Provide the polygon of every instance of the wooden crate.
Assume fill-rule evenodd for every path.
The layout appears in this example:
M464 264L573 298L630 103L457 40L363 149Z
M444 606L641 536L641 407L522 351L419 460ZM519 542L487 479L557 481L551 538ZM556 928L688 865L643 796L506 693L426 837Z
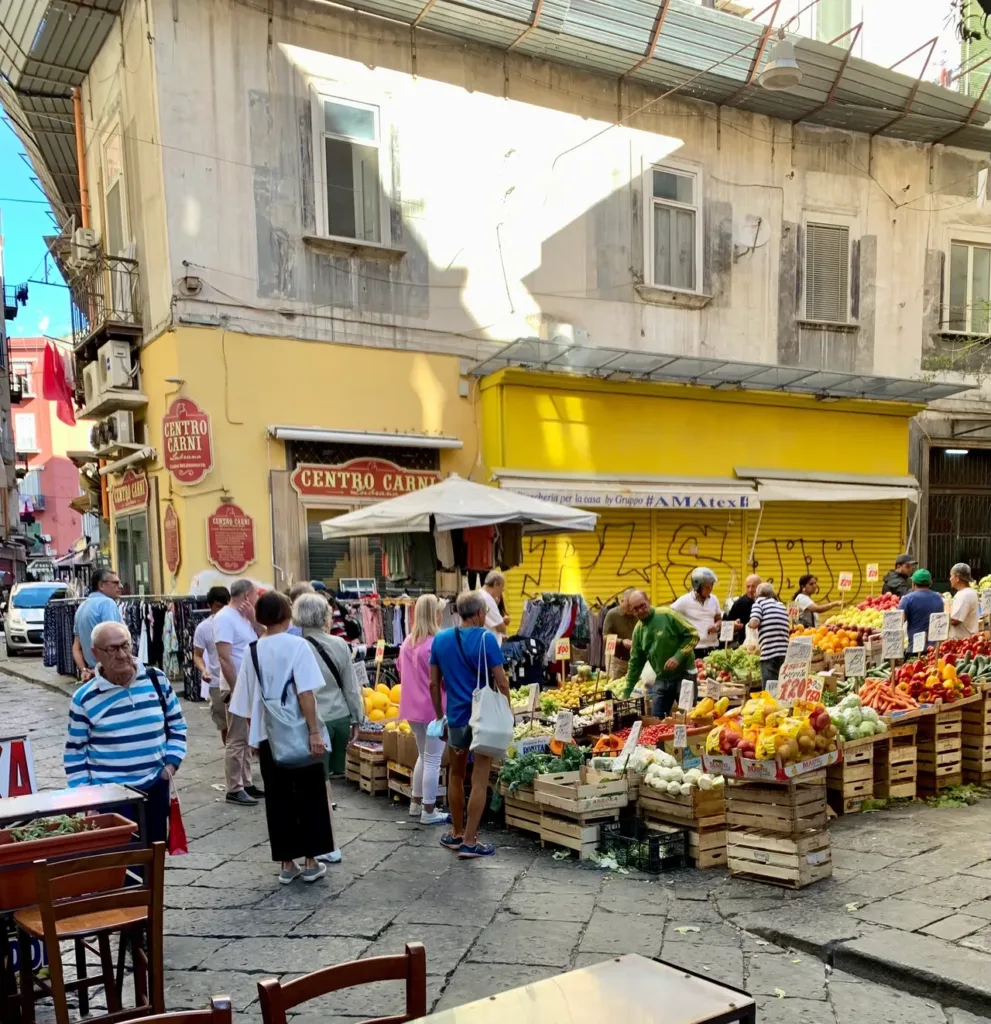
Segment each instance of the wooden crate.
M412 791L411 784L413 772L413 768L403 763L392 761L387 761L387 781L389 791L408 800L412 800ZM439 776L437 800L438 806L444 803L447 792L447 780L448 770L447 766L442 766Z
M600 836L600 825L605 821L616 821L620 818L618 810L600 810L578 815L541 810L539 834L542 848L550 844L577 852L581 861L587 859L598 850Z
M353 746L349 745L346 750L345 773L345 779L357 784L360 779L360 760L357 748Z
M874 738L870 737L844 743L842 749L843 761L827 767L827 798L829 804L838 815L860 812L864 800L872 798L874 794Z
M580 771L541 775L535 779L534 788L537 802L542 808L552 812L564 812L571 815L582 815L603 811L619 810L629 804L628 783L624 777L617 778L605 773L600 773L583 766Z
M826 771L818 771L781 783L762 783L731 781L726 785L726 821L728 827L754 829L785 835L799 834L811 829L824 828L827 822Z
M944 707L940 705L936 715L919 720L917 738L917 793L929 795L962 783L963 775L962 735L963 709L955 706Z
M991 694L986 693L979 702L967 705L962 708L962 724L964 734L979 735L991 735Z
M991 784L991 694L986 693L979 701L962 708L962 774L965 781L982 785Z
M641 783L637 805L643 818L671 824L690 825L700 828L726 827L724 790L703 791L694 786L687 796L673 795Z
M511 796L507 796L504 800L505 816L505 823L507 827L514 828L527 832L539 835L541 831L541 819L542 815L539 807L533 802L520 801Z
M798 889L830 876L832 869L829 834L825 828L808 830L790 837L763 830L731 830L727 837L727 863L731 877L738 877Z
M388 791L388 769L385 763L380 764L367 761L360 761L359 768L359 790L374 795Z
M915 799L917 789L917 767L916 726L912 724L891 727L887 732L874 738L874 796L879 799Z

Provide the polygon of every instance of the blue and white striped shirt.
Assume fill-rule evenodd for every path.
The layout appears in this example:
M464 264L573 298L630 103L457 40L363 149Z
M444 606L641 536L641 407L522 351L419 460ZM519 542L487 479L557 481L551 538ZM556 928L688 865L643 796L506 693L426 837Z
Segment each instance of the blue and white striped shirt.
M186 755L186 725L178 699L164 674L152 668L166 704L169 737L167 741L161 701L145 666L138 662L136 676L127 688L113 684L99 674L76 690L70 704L64 767L69 787L92 784L124 784L138 787L153 781L166 764L179 766Z

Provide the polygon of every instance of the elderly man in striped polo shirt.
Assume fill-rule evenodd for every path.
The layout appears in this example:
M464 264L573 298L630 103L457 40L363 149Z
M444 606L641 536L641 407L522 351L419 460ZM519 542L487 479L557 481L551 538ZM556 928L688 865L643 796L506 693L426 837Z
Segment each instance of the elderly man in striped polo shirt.
M180 704L166 676L160 670L145 666L133 657L130 633L125 625L117 622L102 622L92 632L92 647L97 663L94 677L77 689L70 703L68 732L63 764L69 786L116 783L131 786L146 793L146 821L149 842L166 841L170 801L170 780L185 757L187 730Z

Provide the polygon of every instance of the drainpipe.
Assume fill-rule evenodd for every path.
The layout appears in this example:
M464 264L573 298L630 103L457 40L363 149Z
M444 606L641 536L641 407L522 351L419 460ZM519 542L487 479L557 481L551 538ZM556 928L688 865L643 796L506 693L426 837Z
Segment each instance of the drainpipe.
M80 196L81 218L81 226L85 228L90 227L90 209L85 156L84 131L80 89L74 86L71 90L73 106L75 139Z

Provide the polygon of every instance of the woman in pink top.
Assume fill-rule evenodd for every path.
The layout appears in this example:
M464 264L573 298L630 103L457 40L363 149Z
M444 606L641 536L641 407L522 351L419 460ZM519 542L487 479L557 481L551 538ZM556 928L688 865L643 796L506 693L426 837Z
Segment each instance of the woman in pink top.
M434 637L438 630L439 601L435 595L425 594L416 599L413 628L401 645L397 663L401 686L399 717L408 721L416 741L418 756L412 779L412 797L409 812L411 816L419 815L421 824L440 824L448 822L448 814L435 810L441 763L446 744L443 738L427 737L427 725L435 718L430 691L430 655Z

